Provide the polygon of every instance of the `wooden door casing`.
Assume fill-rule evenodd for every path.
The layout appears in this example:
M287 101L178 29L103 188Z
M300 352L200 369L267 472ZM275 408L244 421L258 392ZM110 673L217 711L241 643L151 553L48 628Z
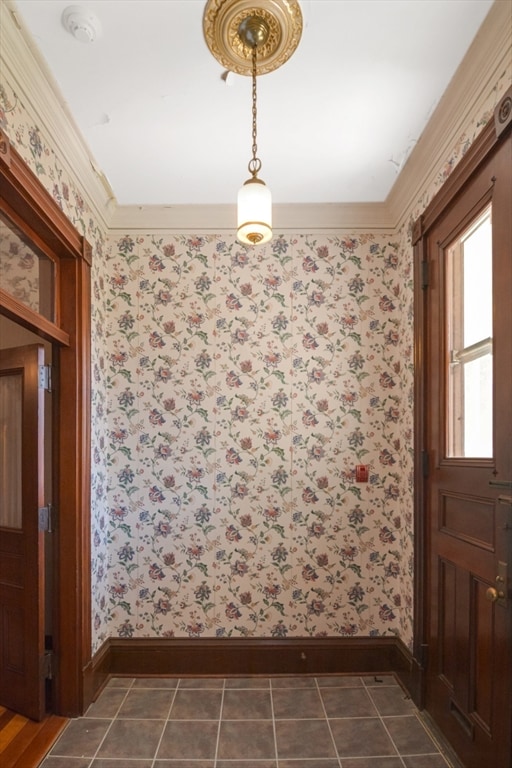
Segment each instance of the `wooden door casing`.
M54 712L71 717L81 714L90 702L92 694L86 679L86 671L91 658L90 494L91 481L90 458L90 412L91 278L92 250L90 244L76 229L10 143L7 135L0 129L0 209L34 242L50 251L58 264L58 282L56 286L56 322L52 322L25 306L0 287L0 313L54 344L55 383L56 387L53 430L54 504L58 521L53 535L55 556L53 636L54 648L52 691Z

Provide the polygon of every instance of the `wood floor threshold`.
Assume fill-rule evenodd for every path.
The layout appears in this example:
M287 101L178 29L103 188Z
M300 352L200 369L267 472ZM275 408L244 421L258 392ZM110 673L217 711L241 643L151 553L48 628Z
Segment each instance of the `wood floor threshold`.
M40 722L35 722L5 708L0 706L0 765L4 768L37 768L68 721L67 718L51 715Z

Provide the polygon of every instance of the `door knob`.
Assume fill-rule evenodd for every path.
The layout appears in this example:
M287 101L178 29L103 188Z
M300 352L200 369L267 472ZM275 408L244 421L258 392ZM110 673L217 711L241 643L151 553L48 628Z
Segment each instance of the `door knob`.
M486 591L486 598L489 602L498 604L503 607L507 607L508 577L508 567L506 562L500 561L498 563L498 572L495 581L495 587L489 587Z
M486 592L486 599L490 602L494 603L505 598L505 594L503 591L499 591L493 587L489 587Z

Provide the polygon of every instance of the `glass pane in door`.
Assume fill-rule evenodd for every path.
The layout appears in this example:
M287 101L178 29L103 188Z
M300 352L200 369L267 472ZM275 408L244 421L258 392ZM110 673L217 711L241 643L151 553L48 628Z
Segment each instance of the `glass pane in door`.
M447 322L447 341L449 360L447 390L448 394L447 413L447 455L451 457L491 458L493 454L493 368L492 364L493 346L492 301L492 229L491 206L488 206L446 250Z

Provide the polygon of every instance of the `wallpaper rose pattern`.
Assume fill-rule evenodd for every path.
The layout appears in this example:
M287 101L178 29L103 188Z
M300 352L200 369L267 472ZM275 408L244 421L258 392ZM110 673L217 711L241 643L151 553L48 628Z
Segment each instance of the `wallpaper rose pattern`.
M396 634L409 646L412 638L413 551L412 442L413 387L411 222L421 213L483 127L510 80L510 65L482 97L452 150L411 205L394 237L341 229L337 236L278 235L264 248L244 249L231 238L198 234L140 233L113 237L100 226L58 147L6 69L0 87L0 123L19 152L93 249L91 539L93 651L108 637L329 636ZM370 465L369 483L355 484L354 467L361 462Z
M411 328L405 346L401 324L404 296L410 294L410 274L405 279L397 244L371 236L274 238L268 247L249 249L216 236L147 237L123 237L110 246L106 309L108 411L111 415L107 449L109 465L108 511L104 529L94 535L108 544L110 575L108 599L96 619L117 636L313 636L403 633L409 627L401 585L412 582L411 558L402 555L412 520L403 518L402 500L410 495L411 396L403 385L410 362ZM355 465L370 465L369 484L355 483Z

